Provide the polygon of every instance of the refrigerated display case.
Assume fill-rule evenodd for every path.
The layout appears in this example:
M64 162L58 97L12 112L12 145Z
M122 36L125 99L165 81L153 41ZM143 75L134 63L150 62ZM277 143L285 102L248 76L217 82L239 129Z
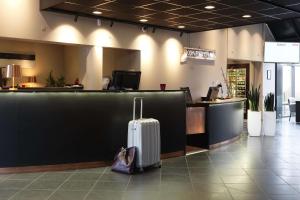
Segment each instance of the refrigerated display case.
M247 98L247 92L249 89L249 64L230 64L227 66L227 70L228 84L229 86L233 97L242 98ZM247 114L248 104L245 100L244 113L245 118L247 118Z

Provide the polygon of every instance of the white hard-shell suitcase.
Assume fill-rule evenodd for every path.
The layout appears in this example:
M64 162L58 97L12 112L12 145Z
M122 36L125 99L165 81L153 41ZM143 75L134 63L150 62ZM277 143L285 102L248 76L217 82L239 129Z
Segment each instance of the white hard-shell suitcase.
M136 167L142 171L144 167L152 166L156 165L160 167L160 156L161 150L160 152L161 147L160 140L160 125L158 120L151 118L145 119L142 117L143 105L143 98L135 97L133 105L133 120L130 121L128 125L128 140L127 147L137 146L137 154ZM136 110L136 100L140 99L140 106L141 104L140 113L140 118L135 120Z

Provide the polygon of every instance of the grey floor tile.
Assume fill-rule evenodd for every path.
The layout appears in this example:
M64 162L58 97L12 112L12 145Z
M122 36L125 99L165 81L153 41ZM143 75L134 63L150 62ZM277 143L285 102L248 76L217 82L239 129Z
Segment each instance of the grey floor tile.
M60 191L57 191L53 194L50 196L49 200L84 200L84 197L89 193L86 191L64 191L58 190Z
M189 172L191 175L192 177L194 174L203 175L216 175L218 174L216 168L215 170L212 166L212 168L188 168Z
M33 189L42 190L53 190L58 188L63 182L63 180L57 180L59 181L51 180L45 180L39 179L41 180L37 180L33 182L33 183L29 185L28 189L32 189L35 190Z
M44 174L45 173L25 173L21 174L16 174L8 177L9 180L31 180L35 179Z
M191 168L212 168L214 167L213 163L212 163L209 161L191 161L189 162L188 163L188 167Z
M278 176L289 177L300 177L300 170L294 170L284 169L280 169L278 170L274 170L274 171Z
M288 185L264 185L261 187L264 192L270 195L293 195L297 194L297 191L292 187Z
M96 168L82 169L76 170L76 172L83 173L100 173L100 174L104 172L106 169L107 171L106 167L102 167L100 168Z
M100 181L116 182L128 182L131 176L129 175L117 173L112 172L114 173L106 173L101 176L100 177Z
M234 200L271 200L270 198L264 195L247 194L246 194L233 194L232 196Z
M159 199L159 194L158 192L142 191L129 191L125 193L124 192L123 200L148 200Z
M151 191L155 192L156 191L160 191L160 189L161 183L159 182L160 183L145 182L141 184L141 183L134 182L130 182L127 187L127 191Z
M95 181L74 181L68 180L70 181L66 181L59 189L61 190L65 190L80 191L88 191L92 188L95 183Z
M161 175L159 174L155 174L153 175L135 175L131 176L130 181L130 182L135 183L137 183L141 184L145 183L160 184L161 180Z
M185 193L192 192L193 190L193 185L191 183L185 182L162 182L160 186L160 190L163 192L171 192L169 193L176 192L181 192Z
M269 197L273 200L299 200L300 198L300 196L298 195L273 195Z
M69 179L70 180L75 181L79 180L77 181L91 181L96 180L102 175L99 173L92 173L76 172L78 173L74 173Z
M163 200L194 200L198 199L196 194L192 192L177 192L179 191L172 192L164 191L159 194L159 198L156 199Z
M227 192L227 189L225 185L223 184L205 184L193 183L194 189L196 191L206 193L222 193Z
M273 175L271 176L265 176L261 175L263 176L251 177L253 178L255 183L259 185L272 185L279 184L277 185L287 184L283 179L278 176Z
M204 183L223 183L222 179L219 176L215 175L203 174L205 175L201 174L202 175L197 174L193 174L191 177L191 181L193 182Z
M70 177L73 173L67 172L48 172L39 177L39 180L52 180L56 181L65 180Z
M300 185L300 177L296 177L286 176L281 176L282 179L287 183L291 185Z
M0 189L22 189L29 185L32 182L29 180L6 180L0 183Z
M188 173L188 168L184 168L172 167L164 167L163 169L162 167L161 173L165 175L166 174L175 174L184 175L188 175L189 171Z
M0 188L0 200L7 200L19 191L20 190L12 189L4 189Z
M194 191L195 199L196 200L232 200L232 197L229 192L225 192L211 193L205 193L196 191L195 193Z
M124 194L124 192L108 191L93 191L89 193L85 200L121 200L123 198Z
M42 190L23 190L25 191L21 191L15 195L10 199L13 200L44 200L51 195L52 191Z
M247 176L247 173L242 169L218 169L217 171L220 176Z
M93 190L101 190L118 191L125 191L127 186L127 183L125 182L104 182L101 181L97 182L95 186L94 185Z
M180 174L182 175L176 174L162 174L161 179L162 182L190 182L191 180L189 175L184 175Z
M265 193L259 187L254 184L225 184L228 189L232 195L242 194L246 194L259 195Z
M224 183L226 183L231 184L229 183L238 184L253 183L254 183L253 179L252 179L248 176L221 176L222 179Z

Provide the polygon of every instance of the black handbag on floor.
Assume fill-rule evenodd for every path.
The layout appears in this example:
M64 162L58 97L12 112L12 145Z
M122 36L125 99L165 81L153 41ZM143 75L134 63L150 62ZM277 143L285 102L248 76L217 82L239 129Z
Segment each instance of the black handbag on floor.
M137 148L135 147L124 148L122 147L119 153L115 156L111 170L114 171L129 174L133 174L135 169L136 161L136 156Z

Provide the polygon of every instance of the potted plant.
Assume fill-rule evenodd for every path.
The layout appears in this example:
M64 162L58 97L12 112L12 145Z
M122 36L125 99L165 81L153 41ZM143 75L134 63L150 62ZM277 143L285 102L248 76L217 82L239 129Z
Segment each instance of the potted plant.
M249 136L260 136L261 134L261 111L259 111L259 107L260 91L260 85L258 88L254 88L253 84L251 88L251 89L248 93L248 100L249 104L248 117L247 121L248 129Z
M264 102L264 106L263 121L263 125L264 135L269 136L275 136L276 128L276 112L274 108L274 94L272 93L270 93L265 97Z

